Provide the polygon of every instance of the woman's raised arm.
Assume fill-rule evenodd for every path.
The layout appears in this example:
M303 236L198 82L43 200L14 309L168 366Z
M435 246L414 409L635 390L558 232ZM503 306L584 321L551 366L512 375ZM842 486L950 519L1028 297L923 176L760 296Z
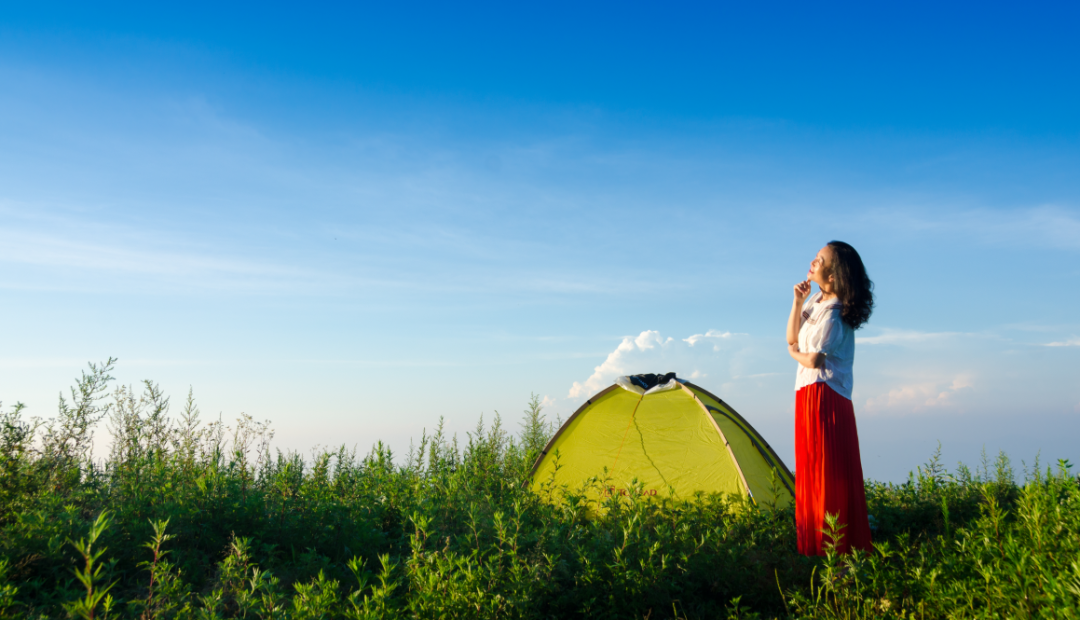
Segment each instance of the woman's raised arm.
M797 344L798 340L799 331L801 327L801 317L802 307L811 290L810 280L805 280L794 285L794 298L792 307L787 324L787 345Z

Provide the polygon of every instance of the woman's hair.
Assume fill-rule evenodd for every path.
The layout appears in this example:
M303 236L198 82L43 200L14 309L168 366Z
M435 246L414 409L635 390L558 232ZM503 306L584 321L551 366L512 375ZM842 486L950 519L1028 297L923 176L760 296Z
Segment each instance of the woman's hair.
M872 312L874 304L873 295L873 283L868 276L863 261L855 249L847 243L833 240L827 244L833 251L834 259L831 270L836 294L842 303L841 319L853 329L857 329L867 322Z

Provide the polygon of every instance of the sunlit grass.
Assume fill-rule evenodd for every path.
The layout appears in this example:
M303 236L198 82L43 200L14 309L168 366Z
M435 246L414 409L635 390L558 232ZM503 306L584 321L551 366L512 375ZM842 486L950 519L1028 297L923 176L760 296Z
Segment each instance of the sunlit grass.
M349 450L324 451L309 458L269 450L272 429L245 416L233 424L201 423L193 398L171 416L169 401L152 382L138 395L121 386L106 398L111 361L85 373L52 421L26 419L18 405L0 414L0 618L732 618L813 617L818 618L1077 617L1080 598L1080 489L1067 461L1044 471L1037 462L1018 484L1006 456L948 474L935 456L903 485L866 483L876 528L873 554L812 559L796 554L793 514L718 496L700 496L686 501L613 494L600 511L586 503L584 489L547 488L537 496L521 484L552 429L533 398L519 433L513 434L497 418L458 441L437 429L397 459L381 444L362 457ZM106 423L115 439L107 460L90 459L92 433Z

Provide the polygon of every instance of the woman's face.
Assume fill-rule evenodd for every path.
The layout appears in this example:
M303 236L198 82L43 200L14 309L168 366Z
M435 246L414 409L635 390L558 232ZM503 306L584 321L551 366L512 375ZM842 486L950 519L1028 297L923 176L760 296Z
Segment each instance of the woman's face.
M835 256L831 247L826 246L821 248L812 262L807 273L807 279L818 284L820 287L831 288L831 272L832 266Z

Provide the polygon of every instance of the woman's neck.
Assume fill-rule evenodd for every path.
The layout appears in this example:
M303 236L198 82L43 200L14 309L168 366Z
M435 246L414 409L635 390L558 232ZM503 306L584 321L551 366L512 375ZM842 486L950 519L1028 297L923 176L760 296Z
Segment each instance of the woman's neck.
M826 301L831 300L837 298L837 295L831 290L822 289L820 289L821 295L820 301Z

